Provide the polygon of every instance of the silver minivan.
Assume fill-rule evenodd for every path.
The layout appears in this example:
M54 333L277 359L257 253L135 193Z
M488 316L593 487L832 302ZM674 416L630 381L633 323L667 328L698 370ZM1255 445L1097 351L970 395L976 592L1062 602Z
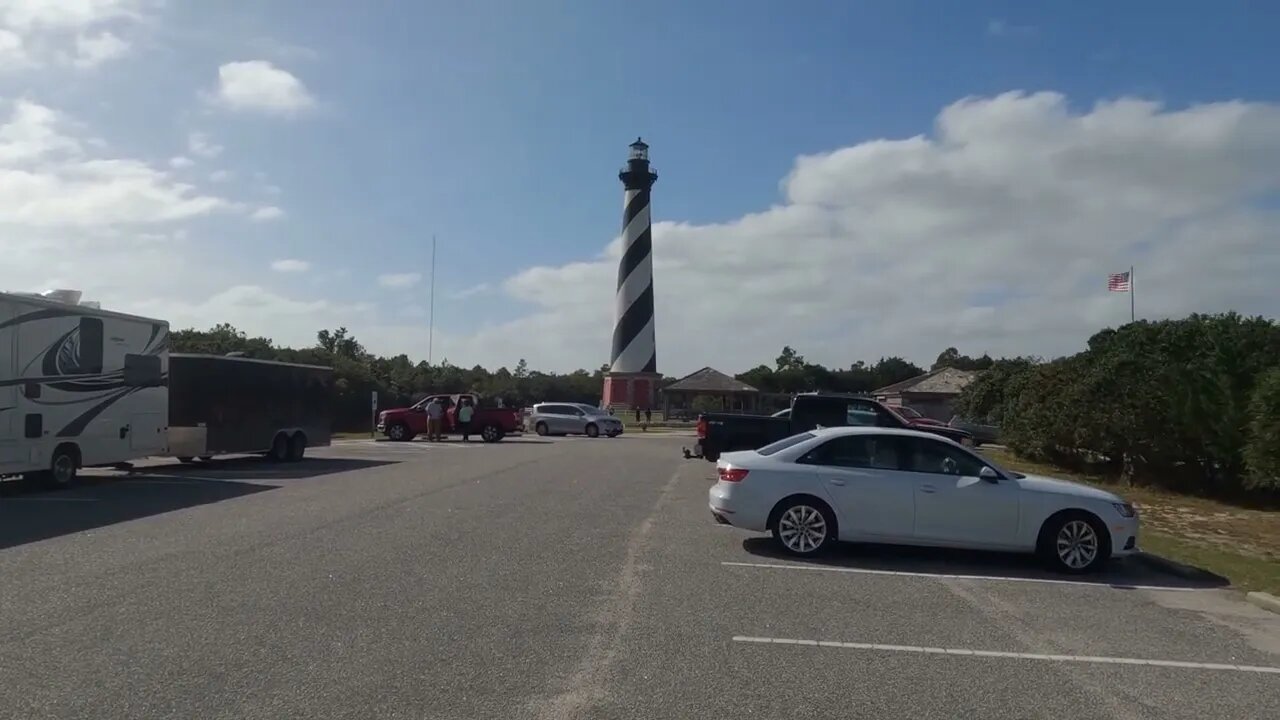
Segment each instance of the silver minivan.
M603 434L614 438L623 432L622 421L600 408L578 403L555 403L548 402L535 404L526 421L526 428L543 436L550 435L583 434L593 438Z

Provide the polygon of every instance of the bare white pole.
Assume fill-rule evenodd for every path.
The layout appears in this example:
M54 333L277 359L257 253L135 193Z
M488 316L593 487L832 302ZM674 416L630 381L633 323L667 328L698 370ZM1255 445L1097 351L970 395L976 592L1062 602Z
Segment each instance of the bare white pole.
M429 317L429 334L428 365L433 362L434 319L434 284L436 261L436 237L433 233L432 240L432 248L430 274Z

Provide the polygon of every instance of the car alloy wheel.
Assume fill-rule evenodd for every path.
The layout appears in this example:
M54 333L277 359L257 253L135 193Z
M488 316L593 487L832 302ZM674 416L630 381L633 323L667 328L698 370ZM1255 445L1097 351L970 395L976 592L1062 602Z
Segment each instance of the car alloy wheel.
M405 440L406 432L406 427L401 424L396 424L387 429L387 434L390 440L397 441Z
M536 423L535 431L537 435L542 436L547 436L549 433L547 425L543 422Z
M499 428L494 425L486 425L481 432L482 439L486 442L496 442L500 439L501 435Z
M778 538L788 550L800 554L810 554L822 546L826 540L828 532L828 524L822 513L817 509L807 505L799 504L786 509L778 520L777 530Z
M1082 570L1091 566L1099 556L1099 539L1097 533L1090 523L1082 519L1073 519L1062 526L1055 539L1055 550L1061 563L1070 570Z
M593 423L589 423L585 428L585 433L588 437L595 438L599 436L599 429L597 425Z

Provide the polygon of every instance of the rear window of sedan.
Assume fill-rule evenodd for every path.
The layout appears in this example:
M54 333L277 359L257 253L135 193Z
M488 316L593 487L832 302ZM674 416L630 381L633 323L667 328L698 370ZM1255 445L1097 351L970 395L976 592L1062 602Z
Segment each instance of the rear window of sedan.
M806 432L783 439L770 444L756 450L757 453L763 456L769 456L789 448L816 437L813 433Z

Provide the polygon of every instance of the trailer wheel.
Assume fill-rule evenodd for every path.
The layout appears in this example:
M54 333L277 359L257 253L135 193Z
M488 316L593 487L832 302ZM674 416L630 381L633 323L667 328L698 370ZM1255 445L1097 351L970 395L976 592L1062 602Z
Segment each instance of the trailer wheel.
M289 440L287 436L283 434L277 434L273 441L271 449L267 455L268 459L274 462L282 462L288 460L289 456Z
M290 461L299 461L303 459L307 445L306 436L300 432L295 434L289 439L288 446L288 452L287 459Z

